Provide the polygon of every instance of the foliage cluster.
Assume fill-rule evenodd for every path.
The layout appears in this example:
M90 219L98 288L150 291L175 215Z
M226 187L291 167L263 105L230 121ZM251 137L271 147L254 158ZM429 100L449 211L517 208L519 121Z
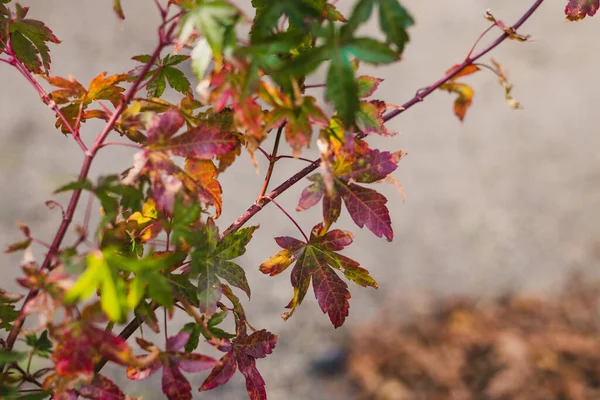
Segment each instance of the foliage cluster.
M400 186L391 176L405 152L374 149L365 141L370 135L394 136L383 124L439 89L456 94L454 112L462 121L472 101L474 90L461 79L482 69L492 70L502 84L509 107L519 108L511 93L511 87L499 63L483 64L477 61L506 39L528 40L516 31L544 1L536 0L517 23L509 27L488 12L486 17L501 36L478 52L473 51L438 80L399 108L372 97L383 80L358 73L361 64L380 65L397 62L408 43L413 17L398 0L357 0L348 16L341 14L330 0L252 0L255 14L251 19L226 0L154 0L162 21L158 29L158 42L152 54L133 55L131 70L114 74L100 73L88 84L51 74L50 46L61 42L44 22L27 17L29 8L8 0L0 0L0 62L17 70L56 115L56 128L79 144L84 157L78 180L56 190L72 194L67 206L48 201L49 207L62 210L63 220L50 244L43 241L22 223L23 240L10 245L6 252L25 251L19 284L30 291L26 296L0 291L0 328L9 334L0 343L0 394L1 398L123 399L123 390L99 372L107 362L123 366L129 379L141 380L161 370L163 393L170 399L192 399L192 387L183 373L210 371L199 391L210 390L227 382L239 368L251 399L266 399L265 383L256 366L256 360L272 354L278 335L251 326L238 295L252 295L243 267L235 260L244 254L258 226L242 227L270 202L298 228L301 238L275 237L281 249L258 268L271 277L291 267L293 294L283 318L290 318L312 286L317 302L336 328L348 317L350 292L346 280L364 287L378 288L376 280L357 262L339 253L353 242L352 232L334 228L344 206L356 225L390 241L394 236L386 198L368 184L387 182ZM221 178L244 149L252 158L264 155L270 163L261 189L247 211L222 232L216 222L223 208ZM309 235L274 199L307 175L310 182L299 199L298 212L322 203L322 221L315 221ZM132 167L120 174L105 175L93 183L87 176L96 154L118 144L136 149ZM88 203L84 220L76 226L77 240L69 245L63 243L83 191L95 197L101 206L101 221L93 230L89 225L92 203ZM272 171L281 158L293 158L310 164L269 192ZM570 0L565 11L568 19L577 21L598 11L599 0ZM168 335L168 321L176 312L186 314L190 320L180 332ZM90 141L82 133L86 120L104 120L104 128ZM361 27L372 18L376 18L383 40L363 35ZM316 141L321 157L313 161L301 157L302 151ZM200 340L224 354L217 360L199 352ZM306 82L320 66L326 69L325 83L310 84ZM143 337L143 329L164 333L164 343L154 343ZM45 248L45 257L39 265L32 255L32 246ZM33 329L22 329L26 318L36 314L38 321ZM243 23L251 26L249 37L240 37L236 31ZM47 359L44 369L32 370L33 358ZM120 0L112 2L118 18L126 17ZM181 99L175 104L162 98L167 90ZM261 147L273 135L274 149L269 153ZM138 331L137 350L125 340ZM323 99L310 94L315 87L325 87ZM193 85L184 71L191 68L197 81ZM291 155L282 155L282 138L289 146ZM163 313L164 327L159 326L159 309ZM333 113L326 112L326 104L333 105ZM119 334L115 328L128 323Z

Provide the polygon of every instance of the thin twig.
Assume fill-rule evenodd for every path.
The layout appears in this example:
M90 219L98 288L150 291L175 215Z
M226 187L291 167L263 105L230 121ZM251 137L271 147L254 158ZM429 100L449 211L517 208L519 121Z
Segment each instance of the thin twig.
M323 84L316 84L304 85L304 89L321 88L326 87L326 84L322 83Z
M264 149L261 148L263 147L258 146L257 148L267 159L268 160L270 161L271 157Z
M293 217L277 202L271 198L267 196L264 196L258 199L259 203L263 199L265 199L272 203L280 209L292 222L301 233L302 235L305 239L307 243L310 241L302 229Z
M272 152L269 156L269 166L257 201L259 201L265 194L271 179L275 164L277 161L277 154L282 133L285 126L285 122L278 128Z
M486 34L490 32L496 25L494 24L492 24L480 35L471 48L466 58L467 59L472 55L475 50L477 46Z
M144 149L144 147L140 145L132 143L122 142L108 141L110 142L105 142L99 146L102 148L109 146L121 146L133 148L140 150Z
M279 159L292 159L299 160L311 163L314 161L306 158L290 156L291 155L279 155L281 156L277 156L276 158L277 162Z

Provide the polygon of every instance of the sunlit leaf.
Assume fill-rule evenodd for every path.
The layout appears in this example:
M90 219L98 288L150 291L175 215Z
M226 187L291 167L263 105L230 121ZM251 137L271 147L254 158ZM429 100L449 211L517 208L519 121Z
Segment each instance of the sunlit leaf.
M294 263L291 275L291 280L295 295L286 307L292 309L281 316L285 319L290 317L303 300L312 280L314 293L321 310L328 315L333 325L337 328L343 324L348 314L350 294L345 283L339 278L334 269L342 271L347 277L363 286L371 286L377 288L377 284L369 275L367 270L360 268L358 263L337 253L352 243L352 233L339 230L333 230L321 235L322 225L318 225L313 228L309 243L305 243L290 237L282 237L276 238L277 243L285 249L272 257L260 266L260 270L264 273L272 275L278 274Z

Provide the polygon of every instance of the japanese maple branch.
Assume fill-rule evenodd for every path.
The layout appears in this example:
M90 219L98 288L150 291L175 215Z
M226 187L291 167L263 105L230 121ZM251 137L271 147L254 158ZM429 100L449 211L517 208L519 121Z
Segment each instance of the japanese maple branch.
M284 192L300 180L318 168L320 164L320 159L317 159L269 193L264 196L249 208L233 223L223 232L223 237L228 235L238 230L250 219L264 207L268 202ZM423 100L423 98L429 95L443 84L454 77L466 66L471 64L488 53L509 37L508 33L504 33L493 42L474 56L468 56L463 63L458 66L451 72L430 86L422 90L410 100L404 104L402 108L391 112L383 117L386 122ZM142 322L140 318L134 318L123 330L119 335L120 338L126 340L138 329ZM530 8L512 27L515 31L534 13L544 0L537 0ZM103 360L96 365L95 372L97 372L106 364L106 360ZM357 139L367 136L362 132L357 135Z
M143 82L145 76L155 62L160 56L161 51L168 45L172 43L172 36L177 24L177 20L171 24L165 32L166 22L163 22L159 29L159 43L153 53L136 80L129 89L120 104L115 109L104 128L98 135L95 140L92 147L86 154L80 171L78 181L83 182L87 178L92 162L96 154L113 128L122 113L128 104L135 95ZM78 204L81 194L81 189L74 190L61 224L58 229L50 248L40 268L41 270L50 269L54 256L58 251L69 227ZM24 311L26 303L36 296L38 292L37 290L30 290L19 313L18 317L15 321L6 341L6 350L12 349L26 318Z
M471 52L464 61L458 65L449 73L428 87L419 92L411 99L403 104L401 108L392 111L383 116L384 123L388 121L402 113L421 101L428 96L442 85L456 76L461 70L470 65L491 51L496 47L507 39L510 35L505 32L486 47L474 55ZM261 210L268 201L277 197L306 176L318 168L321 160L317 159L269 193L263 196L264 202L257 202L250 207L234 222L223 232L223 237L240 229L245 223ZM523 25L539 7L545 0L536 0L533 4L515 24L511 28L515 31ZM356 135L356 139L361 139L367 136L363 131Z

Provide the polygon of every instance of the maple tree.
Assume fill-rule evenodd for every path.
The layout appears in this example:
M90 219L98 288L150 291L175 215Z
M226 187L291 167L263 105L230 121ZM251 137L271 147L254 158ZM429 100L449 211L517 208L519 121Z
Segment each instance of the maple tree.
M462 79L487 69L496 75L511 109L520 107L511 94L512 88L499 62L482 63L480 59L505 40L527 41L529 37L517 31L544 1L536 0L515 24L508 26L488 12L484 15L491 24L464 60L400 107L372 98L383 79L359 74L360 64L386 65L400 60L415 20L399 0L357 0L347 16L336 9L334 0L252 0L255 13L251 21L228 0L154 0L161 20L154 52L132 56L132 69L110 75L101 71L87 85L72 77L52 76L50 49L61 42L48 25L27 17L29 8L9 0L0 0L0 62L18 71L56 115L56 128L79 144L84 157L78 179L55 190L72 193L67 206L47 201L49 208L61 208L64 217L51 243L46 245L24 224L19 225L24 238L8 246L6 253L24 251L23 276L17 280L28 294L12 294L0 288L0 329L8 333L0 342L0 394L1 398L125 399L125 392L100 372L107 362L123 367L128 378L139 381L162 369L162 391L168 399L191 399L194 390L206 391L226 383L239 369L251 400L267 399L266 384L257 367L257 360L272 354L279 336L251 326L235 290L251 296L245 268L235 260L244 254L258 226L243 226L270 202L297 227L303 239L280 237L274 239L282 249L259 266L260 271L273 277L290 267L293 295L282 318L289 319L312 287L319 306L337 329L349 315L350 290L340 275L360 286L378 288L376 280L356 261L339 253L353 242L353 233L335 227L344 207L357 226L391 242L394 235L386 198L369 184L387 182L401 187L392 176L405 151L372 149L367 142L369 135L395 136L384 124L439 89L455 94L454 113L463 120L476 92ZM245 148L253 161L261 153L270 161L262 187L239 218L221 232L216 222L224 208L220 178ZM97 153L117 144L136 149L131 168L91 181L87 177ZM275 199L306 176L309 183L298 200L298 212L322 203L322 217L307 236L298 222ZM302 151L316 141L321 156L269 192L272 173L281 158L302 159ZM75 230L78 239L71 246L63 243L84 190L94 196L101 205L101 220L94 230L90 226L90 206ZM565 10L568 20L580 20L597 12L599 0L569 0ZM104 126L92 141L82 138L83 124L89 119L103 120ZM183 312L190 320L179 333L168 336L168 320ZM375 17L383 39L365 36L360 28ZM200 388L193 388L184 373L204 372L208 374ZM165 334L164 345L143 337L143 327ZM485 35L496 28L501 35L477 52L476 47ZM306 84L318 67L326 68L324 84ZM197 351L201 343L224 353L219 360ZM112 4L117 17L125 20L127 6L116 0ZM43 261L37 264L31 246L46 246ZM239 37L237 27L251 22L249 37ZM46 359L46 367L33 372L32 358ZM261 147L268 136L275 136L271 153ZM23 330L25 319L36 315L35 328ZM314 87L325 87L323 98L309 94ZM162 98L167 92L180 98L175 104ZM291 155L283 154L282 140L289 144ZM164 327L160 327L158 310L163 311ZM138 332L134 346L126 340ZM327 103L333 105L333 113L325 112ZM193 70L194 82L183 71ZM118 334L117 325L127 324ZM226 321L235 323L232 332Z

